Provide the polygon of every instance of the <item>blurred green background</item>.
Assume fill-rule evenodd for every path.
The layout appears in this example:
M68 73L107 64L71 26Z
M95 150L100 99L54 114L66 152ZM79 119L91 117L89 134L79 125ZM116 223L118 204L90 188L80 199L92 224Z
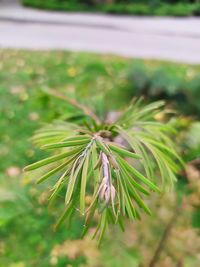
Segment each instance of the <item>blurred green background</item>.
M21 0L24 5L37 8L50 10L73 11L79 11L100 12L114 14L126 14L142 16L175 16L179 17L192 16L200 16L200 4L199 0L83 0L44 0Z
M103 267L130 266L141 267L152 266L167 267L198 267L200 260L200 124L200 66L194 66L154 61L131 60L113 56L82 53L56 52L32 52L12 50L0 50L0 154L1 158L0 167L0 267L45 267L49 266L68 267L74 266ZM69 229L64 225L55 232L53 227L63 207L62 203L55 209L47 210L48 194L48 183L41 185L35 185L34 180L23 177L22 168L26 165L41 158L43 153L32 146L29 139L35 130L45 122L50 122L56 118L69 119L73 120L78 113L74 108L65 103L46 94L47 88L52 88L95 108L100 117L110 112L125 107L134 96L144 96L147 101L158 99L165 99L169 108L176 110L176 117L174 121L179 133L176 141L183 157L187 163L186 169L180 173L174 191L161 196L156 195L151 199L149 204L154 212L152 217L143 216L141 222L127 222L126 231L123 233L111 226L101 247L97 249L95 241L91 241L90 234L83 240L79 240L83 225L78 217ZM156 254L157 247L160 251L156 260L156 265L151 265Z

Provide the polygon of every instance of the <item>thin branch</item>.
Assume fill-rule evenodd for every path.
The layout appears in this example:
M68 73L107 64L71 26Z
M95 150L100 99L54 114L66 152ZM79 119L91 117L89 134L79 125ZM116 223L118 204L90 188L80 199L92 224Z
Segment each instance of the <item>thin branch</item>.
M162 236L160 242L159 242L154 254L149 264L149 267L155 267L159 259L160 255L163 250L165 246L165 244L169 236L172 229L177 218L179 213L180 213L181 207L182 206L179 202L175 207L174 212L170 220L166 226Z
M86 115L92 118L96 123L96 124L100 124L101 122L99 118L98 118L94 112L85 106L81 104L74 99L69 98L65 95L63 95L63 94L52 89L50 89L49 88L48 93L51 95L63 100L67 102L71 105L79 109L80 110Z

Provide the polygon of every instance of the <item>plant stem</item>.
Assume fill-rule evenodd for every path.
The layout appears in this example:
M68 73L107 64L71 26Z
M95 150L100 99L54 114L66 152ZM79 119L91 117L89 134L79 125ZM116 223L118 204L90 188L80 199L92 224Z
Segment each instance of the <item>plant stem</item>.
M86 115L92 118L96 123L97 124L99 125L101 122L100 120L92 110L85 106L81 104L74 99L69 98L65 95L63 95L63 94L52 89L48 89L48 93L51 95L63 100L67 102L71 105L79 109L80 110Z
M180 213L181 207L182 206L179 202L175 207L174 212L170 220L166 226L162 236L160 242L159 242L154 254L149 264L149 267L155 267L159 259L160 255L164 248L166 242L170 234L171 230L172 229L177 218L179 213Z

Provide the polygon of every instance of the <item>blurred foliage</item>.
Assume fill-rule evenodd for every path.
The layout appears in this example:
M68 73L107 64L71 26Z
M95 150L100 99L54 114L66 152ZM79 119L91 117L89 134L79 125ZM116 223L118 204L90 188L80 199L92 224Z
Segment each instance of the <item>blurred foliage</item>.
M29 6L37 8L53 10L70 11L86 11L101 12L119 14L149 15L158 16L190 16L192 15L199 16L200 12L200 5L198 1L174 1L148 0L137 1L129 0L125 1L119 0L87 0L83 1L77 0L45 0L47 1L39 0L22 0L22 2L25 6Z
M188 160L192 160L200 156L200 122L195 122L191 124L189 131L188 131L186 136L185 145L186 145L188 150L187 157Z
M130 89L133 93L133 95L141 95L155 99L166 99L175 104L176 108L184 114L189 114L197 116L195 117L200 117L200 75L198 70L191 67L182 67L177 69L177 65L173 65L149 66L143 63L139 62L133 64L128 71L127 75L129 82Z
M199 145L199 100L198 96L199 74L200 67L151 61L142 61L126 59L112 56L102 56L62 52L34 52L1 50L0 55L0 151L1 158L0 171L0 267L12 267L55 266L59 267L80 266L108 267L123 266L147 266L151 260L167 226L176 210L177 204L181 207L173 224L156 265L162 267L189 266L198 267L200 258L199 249L200 184L199 159L200 154ZM42 122L50 122L56 118L78 120L80 115L76 110L60 100L47 96L45 90L49 88L53 88L81 101L85 104L89 103L98 109L98 113L101 117L110 110L119 109L127 105L133 95L142 93L146 98L156 99L165 98L170 109L177 108L178 117L174 122L179 130L178 142L182 149L183 156L188 163L185 171L181 173L175 191L159 198L152 199L148 204L151 209L156 211L150 219L143 213L143 220L138 223L127 223L127 229L125 233L121 233L114 228L107 232L107 238L100 249L96 250L96 244L89 239L93 232L93 228L83 241L79 239L83 222L78 218L70 225L70 230L64 225L54 233L53 229L62 205L58 203L56 210L47 210L48 194L42 192L45 187L35 185L32 180L22 179L22 167L48 154L32 147L28 139L32 136L33 131L40 126ZM162 73L163 81L158 73Z

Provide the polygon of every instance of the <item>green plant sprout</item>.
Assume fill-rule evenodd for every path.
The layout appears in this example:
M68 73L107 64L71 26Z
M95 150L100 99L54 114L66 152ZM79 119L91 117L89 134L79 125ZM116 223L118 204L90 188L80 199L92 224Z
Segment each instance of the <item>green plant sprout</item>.
M108 224L118 224L124 230L124 219L128 218L133 220L140 219L140 209L151 216L151 211L144 201L144 196L148 196L153 192L160 192L164 189L170 189L176 180L176 175L180 168L184 163L177 153L175 144L171 138L176 132L170 124L166 122L161 122L155 119L161 114L165 114L164 105L164 101L159 101L146 105L143 104L141 99L133 101L129 107L113 123L103 122L90 110L73 100L65 99L70 103L82 110L85 115L85 123L79 124L63 121L57 121L38 130L36 132L32 139L35 144L43 147L42 149L52 150L54 155L44 159L25 167L25 171L31 171L39 168L43 168L43 174L36 182L41 183L53 176L59 174L59 178L53 187L49 202L53 202L62 190L66 190L65 197L65 209L63 214L58 221L57 227L65 220L70 221L72 217L76 214L78 210L85 220L83 231L83 236L92 224L94 215L99 213L99 221L94 236L97 236L100 243ZM61 98L65 98L56 93L51 93ZM90 201L85 200L89 197Z

